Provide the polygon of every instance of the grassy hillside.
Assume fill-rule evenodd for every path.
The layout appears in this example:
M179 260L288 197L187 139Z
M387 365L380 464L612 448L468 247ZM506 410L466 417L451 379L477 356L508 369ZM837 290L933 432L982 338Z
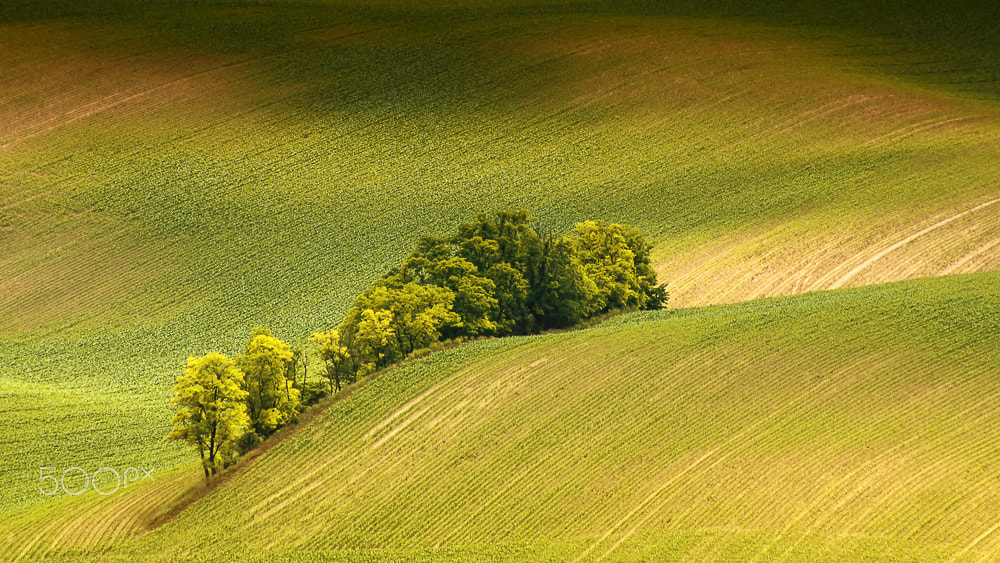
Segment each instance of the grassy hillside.
M418 235L451 231L455 221L474 212L521 205L533 209L548 230L561 233L585 217L632 223L657 243L655 259L677 306L717 303L922 276L996 269L1000 261L996 179L1000 173L1000 121L988 77L996 50L981 24L963 42L979 45L984 63L976 75L918 74L929 60L937 70L960 67L972 48L947 41L954 18L896 29L873 18L840 19L833 8L811 19L804 13L636 4L612 10L606 5L499 3L473 11L452 2L416 7L389 1L370 8L290 3L253 3L13 2L0 7L0 314L0 476L0 514L10 515L39 502L38 467L156 466L164 471L190 460L190 453L164 442L171 385L187 356L215 349L234 354L253 325L266 325L293 343L336 323L351 298L406 253Z
M1000 323L1000 274L977 274L667 313L633 315L588 331L479 342L392 370L303 426L165 526L105 552L110 506L86 498L61 505L51 530L69 530L56 538L30 514L8 524L14 553L29 556L75 547L85 553L168 559L199 554L247 554L266 559L284 552L370 560L470 558L474 560L659 560L681 558L705 560L795 560L881 558L920 560L994 558L1000 550L1000 469L995 464ZM134 533L142 521L128 520Z
M212 311L214 324L247 317L296 328L322 322L370 279L403 254L420 232L441 231L467 210L528 204L558 232L592 215L635 223L660 241L664 276L677 277L675 264L714 258L701 243L724 236L740 261L760 250L739 245L750 237L758 248L792 247L775 257L786 270L728 297L716 293L739 282L748 269L717 261L711 290L678 284L676 298L693 304L794 291L796 276L816 279L871 249L869 240L921 231L936 219L995 200L997 108L862 74L862 59L838 57L861 39L818 38L746 24L604 15L417 18L318 8L245 9L205 7L151 12L134 22L87 17L6 26L3 123L3 225L5 286L0 316L5 335L165 322L195 309ZM981 237L943 250L939 261L926 264L923 251L893 253L873 280L936 274L997 237L995 226L970 215ZM797 242L807 234L838 247L815 261L815 241ZM973 259L961 268L993 268ZM925 240L947 240L949 232L936 232Z

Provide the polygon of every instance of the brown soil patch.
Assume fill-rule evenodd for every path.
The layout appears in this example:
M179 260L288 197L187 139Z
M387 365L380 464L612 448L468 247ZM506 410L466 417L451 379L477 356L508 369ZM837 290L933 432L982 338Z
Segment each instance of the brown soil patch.
M138 300L146 293L142 290L162 279L172 267L163 249L137 246L119 236L93 233L82 225L38 238L11 242L0 259L0 333L11 334L74 324L78 322L105 322L111 320L138 320L156 315L159 311L152 310Z
M4 42L2 46L7 64L0 63L0 91L4 92L0 105L0 149L9 149L20 142L109 111L144 104L157 106L188 98L193 91L217 104L231 97L226 74L238 61L198 57L161 50L152 50L135 39L123 38L119 44L108 46L109 41L101 36L115 31L96 28L61 29L57 26L8 26L3 27Z

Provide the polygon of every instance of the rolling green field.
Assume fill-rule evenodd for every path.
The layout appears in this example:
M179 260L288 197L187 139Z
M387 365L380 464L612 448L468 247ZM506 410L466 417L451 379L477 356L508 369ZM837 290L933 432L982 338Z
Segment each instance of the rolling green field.
M532 506L558 530L489 513L511 533L463 526L462 485L507 492L525 477L483 464L509 457L457 462L445 492L455 515L426 530L418 514L382 529L385 507L423 501L407 464L384 476L374 464L338 474L337 489L277 508L267 500L252 513L304 518L304 525L275 532L274 540L317 551L375 549L371 556L474 557L639 559L677 554L808 558L873 553L904 558L994 554L991 513L967 508L992 499L991 460L982 448L989 411L974 411L972 435L920 427L912 444L895 432L879 443L873 403L902 416L898 384L912 376L918 403L941 391L929 409L950 421L993 391L980 375L995 365L992 276L951 276L1000 269L1000 46L997 9L958 2L945 14L929 3L907 9L861 2L809 8L776 2L766 8L679 2L487 2L377 3L103 2L8 2L0 6L0 491L0 538L11 538L2 556L42 553L50 545L96 549L130 536L197 484L186 471L192 452L161 440L169 427L171 388L188 355L238 352L253 326L263 325L294 344L337 324L353 297L405 255L421 235L446 233L475 212L522 206L532 209L546 232L563 233L587 217L634 224L654 243L655 267L671 293L672 314L574 335L479 343L398 370L364 393L390 393L341 432L329 425L350 416L337 407L233 481L259 479L272 459L298 465L297 440L329 426L323 446L341 461L364 442L362 428L436 384L470 377L470 394L565 346L598 367L586 392L618 393L622 365L645 365L632 393L697 384L711 375L758 373L740 358L738 323L764 323L748 349L788 360L749 391L763 411L734 411L722 419L764 431L761 454L731 448L736 437L707 420L692 420L693 440L674 447L634 436L636 451L604 444L618 474L573 460L581 475L554 474L505 506ZM156 467L159 480L118 497L55 498L39 495L39 467ZM773 391L811 418L869 415L864 427L847 426L823 453L795 447L820 443L820 429L785 431L760 399ZM172 524L122 549L158 549L180 538L180 523L210 514L221 536L247 523L224 520L214 495ZM507 404L552 434L534 441L521 469L575 453L552 442L567 426ZM850 357L870 387L808 386L839 355ZM710 483L763 478L756 493L719 492L720 510L687 496ZM940 281L703 309L691 308L936 276ZM339 513L351 482L374 488L373 476L400 478L400 497L370 487L355 513ZM668 403L675 424L718 397L693 391ZM457 470L470 463L485 480L494 468L515 483L465 482ZM935 298L943 311L974 312L974 323L935 321ZM818 406L806 400L810 392L849 392L837 402ZM763 509L767 492L787 487L790 504ZM563 382L574 375L540 364L528 372ZM907 509L925 516L897 528L873 518L900 519ZM795 332L813 325L826 338L847 338L828 345ZM836 440L897 449L851 453ZM328 508L322 524L305 516L311 501ZM605 501L622 508L602 521L592 508ZM633 413L673 437L652 411ZM941 517L943 498L969 510ZM912 311L900 296L910 290L925 300ZM689 381L664 361L698 368ZM629 395L611 410L631 419ZM456 422L474 446L485 438ZM429 538L404 545L403 529ZM49 536L23 535L28 522ZM884 498L867 492L888 483ZM789 357L768 346L787 343ZM830 464L829 476L808 464Z
M197 471L129 492L113 503L94 495L67 500L50 514L37 510L9 522L11 547L1 556L69 553L171 559L200 555L309 556L369 560L427 559L518 560L791 560L840 559L971 560L996 557L1000 548L1000 475L995 452L1000 390L995 374L1000 361L1000 275L991 272L696 309L629 315L585 331L477 342L393 369L313 418L167 524L130 541L155 511L115 518L112 509L138 504L135 499L170 498L200 478Z

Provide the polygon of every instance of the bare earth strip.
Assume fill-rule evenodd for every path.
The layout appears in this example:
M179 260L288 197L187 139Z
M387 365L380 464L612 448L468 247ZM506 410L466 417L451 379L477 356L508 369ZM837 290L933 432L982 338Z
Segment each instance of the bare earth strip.
M673 306L678 307L737 301L940 275L992 270L1000 266L1000 255L996 252L1000 230L1000 215L990 211L1000 199L990 199L926 225L911 226L912 232L900 238L898 232L907 230L895 226L913 221L902 216L888 219L885 226L872 223L863 224L853 231L831 226L823 227L829 231L799 229L795 222L765 230L729 237L705 246L703 251L686 252L658 264L657 269L668 282ZM681 274L671 280L670 272ZM685 262L678 273L676 264Z
M857 274L884 256L900 248L904 245L930 232L956 220L968 214L973 213L1000 201L1000 199L994 199L968 210L959 213L932 225L882 250L828 286L828 289L837 289L841 287ZM814 290L816 285L809 289Z
M961 270L962 267L968 262L978 257L991 249L998 244L1000 244L1000 238L996 238L981 246L964 256L958 260L941 272L941 275L947 275L951 273L961 271L961 272L976 271L974 270Z

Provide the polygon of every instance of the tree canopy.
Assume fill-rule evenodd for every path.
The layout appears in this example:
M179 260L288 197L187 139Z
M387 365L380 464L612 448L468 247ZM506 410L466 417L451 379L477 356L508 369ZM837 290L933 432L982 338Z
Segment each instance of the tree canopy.
M537 220L525 209L477 215L474 221L460 224L455 235L445 238L423 237L400 267L393 269L357 298L339 328L339 333L361 365L378 368L443 338L528 334L575 324L589 317L614 310L656 309L664 306L668 297L664 285L659 285L648 260L651 247L638 231L623 225L593 221L580 222L567 238L538 233L533 226Z
M288 364L293 360L293 354L290 345L276 338L267 329L255 329L245 353L238 358L237 362L245 376L247 394L247 408L251 424L258 434L266 436L277 428L291 421L298 413L300 391L292 386L286 377Z
M221 456L228 452L231 444L250 424L245 401L248 394L244 388L244 375L238 368L235 362L222 354L213 352L202 357L190 357L182 375L178 377L172 402L177 408L167 439L186 441L197 449L201 458L206 480L217 472Z

